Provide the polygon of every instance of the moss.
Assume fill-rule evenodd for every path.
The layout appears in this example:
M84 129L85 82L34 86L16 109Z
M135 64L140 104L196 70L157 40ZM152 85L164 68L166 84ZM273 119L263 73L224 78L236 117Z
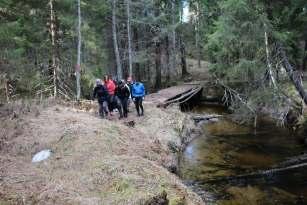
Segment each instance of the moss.
M186 205L186 200L184 198L180 197L178 197L170 199L169 204L170 205Z

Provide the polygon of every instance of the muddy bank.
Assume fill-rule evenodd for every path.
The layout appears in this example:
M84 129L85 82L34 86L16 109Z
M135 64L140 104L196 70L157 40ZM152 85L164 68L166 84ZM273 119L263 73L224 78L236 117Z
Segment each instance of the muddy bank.
M0 204L117 204L147 204L157 196L166 196L170 204L203 204L202 200L194 193L188 189L176 175L170 173L167 169L172 170L177 164L177 154L193 136L193 130L187 125L190 120L186 114L180 112L176 106L165 110L157 108L154 103L147 101L145 105L145 117L140 118L136 117L136 113L131 112L127 121L118 121L115 115L111 120L107 120L98 118L93 107L83 108L78 107L72 108L54 102L48 103L43 106L36 105L17 105L12 109L5 106L1 106L1 123L0 127L2 131L0 136L1 142L0 159L1 163L0 172ZM52 149L51 157L40 163L31 163L32 156L42 149ZM128 121L135 121L134 127L127 126Z

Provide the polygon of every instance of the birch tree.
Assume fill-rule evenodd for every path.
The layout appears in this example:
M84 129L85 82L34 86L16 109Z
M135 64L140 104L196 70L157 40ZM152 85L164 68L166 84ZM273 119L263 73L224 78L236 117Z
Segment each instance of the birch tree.
M276 88L277 87L274 76L273 75L273 71L271 59L270 53L269 42L268 34L266 30L267 28L266 24L264 24L265 30L264 34L265 40L266 55L267 65L268 69L267 74L270 81L270 83L272 83L274 88Z
M76 86L77 100L80 100L81 92L80 79L81 73L80 75L81 67L81 45L82 41L81 36L81 11L80 0L77 1L78 11L78 24L77 28L78 36L77 56L77 61L75 75L76 73Z
M55 19L54 4L54 0L49 0L50 17L50 21L49 26L50 24L49 30L50 34L51 42L52 49L51 54L52 65L51 66L53 70L53 96L57 98L58 86L57 82L58 74L59 67L58 63L56 47L56 28Z

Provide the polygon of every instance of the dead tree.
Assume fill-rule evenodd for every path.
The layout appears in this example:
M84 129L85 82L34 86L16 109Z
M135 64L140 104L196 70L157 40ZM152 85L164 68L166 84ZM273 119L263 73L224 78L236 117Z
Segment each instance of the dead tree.
M257 128L257 109L254 108L250 106L246 99L238 92L230 87L226 85L221 81L217 78L216 79L216 83L221 86L224 90L224 94L223 98L224 104L228 106L232 104L233 102L238 101L242 104L253 114L254 120L254 128Z
M268 69L267 73L269 81L271 82L274 88L276 88L277 87L275 79L273 75L273 71L271 58L270 53L269 44L269 40L267 31L265 30L264 34L265 40L266 56L267 63ZM267 28L266 24L264 24L265 29Z
M293 84L306 105L307 105L307 94L304 89L302 81L302 77L300 73L293 68L288 59L286 55L286 53L284 49L280 44L279 47L279 52L281 60L282 65L285 69L290 79Z
M57 47L56 38L57 33L56 18L54 8L54 4L55 0L49 0L50 16L50 21L49 25L50 25L49 29L51 41L51 47L52 45L51 53L51 57L52 65L51 65L53 72L53 96L56 97L57 97L58 91L58 78L59 64L59 60L57 54Z

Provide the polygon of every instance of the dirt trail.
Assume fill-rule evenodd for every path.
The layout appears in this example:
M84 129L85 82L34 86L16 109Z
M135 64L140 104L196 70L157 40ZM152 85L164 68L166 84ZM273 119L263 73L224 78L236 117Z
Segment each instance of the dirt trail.
M0 116L1 123L0 148L0 204L117 204L143 204L152 197L166 191L171 204L202 204L201 199L193 193L188 190L176 176L167 171L166 167L174 163L174 154L170 151L169 144L180 145L181 141L179 133L182 129L186 116L175 108L164 110L156 108L154 101L147 101L145 105L145 116L140 118L133 112L129 116L128 120L118 121L115 115L112 120L100 119L94 111L87 112L60 105L51 105L38 109L28 108L27 114ZM34 154L43 149L51 149L53 153L49 159L40 163L32 164L31 159ZM125 122L134 120L136 124L133 128L126 126Z

